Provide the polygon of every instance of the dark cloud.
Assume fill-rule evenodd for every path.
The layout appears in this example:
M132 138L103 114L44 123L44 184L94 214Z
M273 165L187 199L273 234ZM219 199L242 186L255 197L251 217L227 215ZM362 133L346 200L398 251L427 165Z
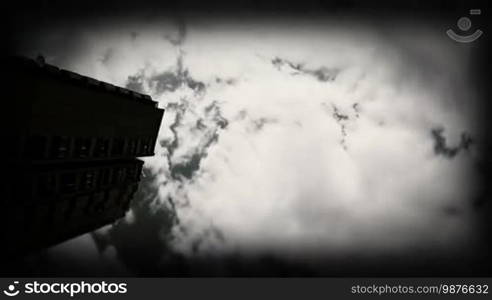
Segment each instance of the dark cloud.
M349 118L349 116L345 114L340 113L338 108L333 104L332 103L333 112L333 116L338 122L348 120Z
M220 107L217 101L214 101L204 109L207 116L210 116L217 126L218 125L221 129L225 129L228 125L228 123L229 123L227 119L223 117Z
M201 130L203 130L207 128L207 126L204 121L203 118L200 118L196 121L195 125L196 129Z
M183 162L182 163L172 164L170 168L172 178L176 180L179 180L181 176L183 176L188 179L191 179L193 175L196 171L200 169L200 161L202 160L203 156L201 156L201 153L194 153L190 158Z
M173 92L181 87L185 86L191 89L196 93L204 93L206 89L206 85L203 82L193 79L188 70L183 67L178 58L177 66L175 70L168 70L150 77L147 81L149 85L156 94L162 94L166 92Z
M338 107L333 104L332 105L332 116L338 124L340 127L341 134L342 138L341 137L340 143L345 150L347 150L346 139L347 135L346 128L346 121L350 120L349 119L349 116L347 114L343 114L339 111ZM326 108L326 103L322 103L323 104ZM356 106L352 106L355 110ZM356 116L358 117L358 113Z
M201 146L194 149L194 153L189 157L185 157L184 161L174 164L172 158L173 152L169 152L168 160L170 168L171 176L174 180L179 180L183 177L191 180L195 172L199 170L201 161L207 156L209 148L214 144L218 142L219 136L218 129L225 129L228 125L228 120L222 116L220 108L217 101L214 101L206 107L204 117L211 121L211 126L206 125L203 119L198 119L194 128L192 129L199 131L202 136L203 142ZM176 121L171 125L171 129L175 137L176 148L178 144L177 124ZM187 111L181 111L181 116ZM177 117L178 121L182 117ZM173 145L171 142L171 148Z
M226 78L216 77L215 79L215 83L220 84L224 83L224 84L232 86L236 84L237 84L238 80L234 78Z
M103 55L100 60L103 65L104 65L110 62L110 60L114 57L115 51L113 48L108 48L103 54Z
M356 118L359 118L360 114L360 107L359 103L355 102L352 106L352 107L356 114Z
M324 67L320 67L322 68L311 70L304 70L305 73L310 74L315 77L320 81L325 82L330 81L330 82L335 80L340 70L336 69L332 69Z
M292 69L297 71L301 71L303 67L303 65L299 63L294 63L289 61L285 59L282 59L278 57L276 57L270 61L278 70L281 70L282 67L286 65L290 67Z
M189 88L193 90L197 93L200 93L204 91L206 87L206 85L202 82L196 80L191 77L188 70L185 70L183 73L184 81Z
M336 68L330 68L323 66L319 68L315 69L311 69L306 67L301 63L295 63L288 60L277 57L271 60L272 65L280 71L284 66L288 66L293 72L291 73L292 75L305 74L313 77L322 82L331 82L335 80L340 72L340 70Z
M263 129L266 124L273 124L278 122L278 120L274 118L261 117L252 121L256 131L259 131Z
M135 75L131 76L129 76L125 85L126 88L134 91L140 93L144 93L144 88L143 86L145 78L142 72L140 72Z
M181 48L185 40L187 33L187 28L184 19L181 18L177 20L177 31L175 35L168 34L163 37L170 42L177 50L178 54L174 68L154 75L147 79L145 79L150 88L158 95L168 92L173 92L184 86L189 88L198 94L205 92L206 87L205 83L194 79L191 75L189 71L184 65L184 53Z
M172 156L174 152L179 146L178 132L177 129L180 125L184 114L186 109L185 103L169 103L166 108L166 111L175 113L174 121L169 127L173 135L171 139L161 139L159 142L162 147L167 149L169 154L168 157L168 162L171 163L169 160L171 156Z
M463 150L467 150L472 146L473 140L470 135L464 132L461 135L460 141L458 145L454 147L447 145L447 141L443 134L444 134L444 128L435 128L431 130L431 135L434 141L434 152L436 155L440 155L444 156L448 158L453 158Z
M166 71L164 72L153 76L149 79L149 83L153 88L157 94L161 94L167 91L172 92L176 91L181 85L183 82L179 75L174 72L170 71Z
M177 47L181 46L184 42L187 35L187 31L186 24L183 18L179 18L176 22L177 26L177 31L175 35L168 34L164 36L164 39L168 40L173 46L177 46Z

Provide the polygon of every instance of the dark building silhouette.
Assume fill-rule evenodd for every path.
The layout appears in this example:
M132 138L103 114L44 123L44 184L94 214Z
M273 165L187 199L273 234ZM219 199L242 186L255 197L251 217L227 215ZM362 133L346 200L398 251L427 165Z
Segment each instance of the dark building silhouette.
M0 204L3 212L1 228L1 239L2 251L7 251L7 257L18 256L55 244L113 222L125 215L132 197L138 186L143 162L136 157L152 156L159 128L164 111L156 107L156 103L148 96L74 73L45 63L41 57L36 60L15 57L7 59L4 71L9 76L5 103L4 107L9 116L3 136L7 150Z

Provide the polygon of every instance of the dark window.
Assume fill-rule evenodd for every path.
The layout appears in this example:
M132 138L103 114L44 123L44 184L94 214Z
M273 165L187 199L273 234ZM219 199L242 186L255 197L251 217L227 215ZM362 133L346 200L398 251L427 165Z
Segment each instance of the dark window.
M104 190L104 194L103 198L102 203L104 207L110 207L112 203L111 204L111 199L112 195L110 190L106 190L105 192Z
M151 139L144 139L143 142L144 146L143 144L143 154L148 154L150 150L150 144L149 140Z
M94 171L87 171L82 174L81 182L81 186L83 190L89 190L93 189L96 185L96 172Z
M128 143L127 151L126 151L128 155L136 155L137 145L137 140L135 139L130 139Z
M75 141L75 150L74 148L75 153L75 157L80 158L85 158L89 156L90 156L90 150L92 142L91 139L87 138L77 138Z
M56 176L53 174L43 174L38 177L38 194L41 196L51 196L55 194L56 192Z
M116 178L116 183L123 183L125 181L126 177L126 168L122 167L116 169L116 173L115 180Z
M98 138L96 141L95 149L94 153L96 157L105 157L108 155L109 145L109 139L105 138Z
M83 210L84 214L91 214L93 212L94 208L95 201L94 197L90 196L86 198L86 201L84 206L82 210Z
M94 202L93 213L99 214L104 212L105 208L104 193L97 193L99 194L95 194L93 198L94 198Z
M144 139L139 139L138 154L139 155L147 155L149 152L150 147L149 144L149 140L151 139L146 138L142 138Z
M67 158L69 154L70 142L70 138L63 136L57 136L52 139L51 146L50 157L56 159L60 159Z
M100 175L99 186L101 187L109 185L109 184L111 181L111 170L109 169L103 169L100 171Z
M125 144L125 140L121 138L117 138L113 140L112 151L112 156L119 156L123 155L124 148Z
M76 198L72 196L71 198L64 198L62 201L66 208L64 212L63 217L64 220L68 220L73 214L75 210L76 206Z
M45 157L47 142L47 138L43 136L32 136L27 139L24 149L25 156L34 159L41 159Z
M135 166L130 166L126 167L126 179L128 179L130 181L134 181L136 174L135 176L136 171Z
M74 193L77 189L77 178L76 173L66 173L61 175L60 182L60 187L62 192L65 193Z
M151 155L152 153L153 155L154 150L155 140L153 138L149 138L148 141L148 150L147 154Z
M77 204L75 214L79 217L86 217L84 216L87 212L87 211L90 207L92 200L92 199L91 195L79 195L76 200Z
M110 200L110 197L111 195L109 190L108 190L104 191L104 193L103 202L106 203L106 206Z
M118 182L118 168L113 168L111 172L112 175L110 180L110 184L113 185L117 184Z
M65 222L68 218L67 214L69 213L69 206L70 204L67 198L61 197L60 197L58 202L54 203L54 207L53 207L55 222L56 224L61 225Z

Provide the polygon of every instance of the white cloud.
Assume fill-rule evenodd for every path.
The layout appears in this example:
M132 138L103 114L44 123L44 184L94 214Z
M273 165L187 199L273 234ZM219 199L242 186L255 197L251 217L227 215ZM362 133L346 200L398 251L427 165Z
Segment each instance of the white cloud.
M162 107L171 102L185 103L188 107L177 130L179 145L170 161L174 164L185 161L209 139L203 134L219 133L218 143L212 145L192 180L174 181L169 177L171 167L162 155L147 159L147 166L161 173L160 182L167 181L160 189L162 203L171 195L176 202L185 201L190 203L177 210L181 223L175 229L175 249L190 254L194 240L202 239L201 250L205 252L276 253L282 255L337 252L360 253L404 252L410 247L435 250L464 247L473 237L473 212L470 207L474 189L473 153L462 153L451 160L434 154L430 129L445 126L444 134L449 145L457 145L462 132L474 133L474 96L463 77L467 64L467 52L450 44L445 35L430 28L404 28L405 34L397 35L391 29L315 21L289 24L270 22L205 25L196 20L187 24L187 35L183 46L185 66L194 79L206 83L207 93L199 94L187 87L159 95L151 91ZM169 69L176 62L177 52L162 36L176 28L152 24L138 27L136 41L127 38L131 28L106 28L86 41L92 50L75 58L73 69L91 76L123 85L127 77L143 69L149 70L147 76ZM277 70L270 61L277 57L314 69L325 67L341 70L334 82L317 81L315 77L287 68ZM205 110L216 100L223 115L230 122L227 128L220 130ZM175 112L167 110L161 128L161 138L173 139L173 132L168 128L175 121ZM202 234L212 226L219 230L226 238L206 237ZM102 64L98 58L109 48L114 50L110 63ZM338 123L333 117L333 105L349 118ZM232 85L218 84L216 77L235 79ZM260 130L255 130L254 122L262 118L269 120ZM208 126L203 132L194 130L199 118ZM443 212L449 207L457 208L461 214L450 216ZM346 151L342 146L342 123L346 132ZM158 148L157 153L167 154L169 150ZM352 107L358 102L358 112Z

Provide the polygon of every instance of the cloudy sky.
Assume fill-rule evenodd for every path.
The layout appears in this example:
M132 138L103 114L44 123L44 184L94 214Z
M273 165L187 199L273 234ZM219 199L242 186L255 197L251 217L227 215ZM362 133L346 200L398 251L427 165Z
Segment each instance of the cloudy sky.
M472 46L461 46L444 35L442 24L406 22L393 23L356 20L348 18L248 18L236 20L188 17L159 17L119 20L109 23L96 19L71 26L46 27L25 38L25 54L32 56L43 54L48 62L76 72L151 95L165 111L154 158L145 158L145 175L132 208L124 220L51 249L45 254L61 264L83 265L89 262L112 274L141 274L161 267L164 275L170 260L236 256L247 259L266 255L284 261L314 266L319 258L358 257L404 257L435 253L465 257L481 245L475 203L479 193L477 164L482 150L477 114L480 108L472 80Z

